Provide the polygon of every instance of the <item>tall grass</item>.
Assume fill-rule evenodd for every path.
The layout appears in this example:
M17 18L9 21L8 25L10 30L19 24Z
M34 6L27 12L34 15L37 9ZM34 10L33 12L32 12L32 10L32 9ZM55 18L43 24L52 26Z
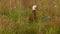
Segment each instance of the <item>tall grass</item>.
M50 9L49 6L47 7L49 9L45 10L45 7L46 7L45 2L48 2L44 0L43 0L41 5L43 5L43 6L41 6L41 8L39 10L37 10L37 17L38 17L37 23L36 21L33 20L32 21L29 21L29 16L32 15L32 10L29 8L28 7L27 8L25 7L25 9L22 9L22 8L13 8L11 9L11 8L9 8L9 7L5 6L0 9L0 34L60 34L59 32L60 32L60 26L59 25L60 23L57 22L58 20L57 21L54 21L55 18L52 20L52 16L51 15L54 13L54 15L57 15L55 14L56 11L55 10L54 11ZM44 16L50 16L51 18L48 18ZM29 4L27 6L29 6ZM56 10L58 10L56 9ZM26 2L27 3L27 2ZM4 4L4 3L3 3ZM53 8L52 8L53 9ZM41 10L42 9L42 10ZM50 11L51 11L51 12ZM49 12L50 12L50 13ZM43 13L43 14L42 14ZM50 14L50 15L49 14ZM54 17L55 17L55 16ZM47 20L46 20L47 19Z

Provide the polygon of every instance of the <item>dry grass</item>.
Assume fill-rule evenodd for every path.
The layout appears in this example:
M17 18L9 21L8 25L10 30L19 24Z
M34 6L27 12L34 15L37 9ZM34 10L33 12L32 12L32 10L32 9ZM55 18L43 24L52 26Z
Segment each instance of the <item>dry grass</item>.
M29 2L27 0L26 1L23 1L23 0L16 0L16 1L15 0L2 0L0 1L0 34L60 34L60 0L53 0L53 1L52 0L42 0L40 1L40 0L36 1L37 6L38 5L38 9L37 9L37 17L38 17L38 20L36 21L33 20L33 21L29 21L29 15L31 15L32 12L32 10L29 8L29 5L32 5L35 1L33 1L31 0L31 1L29 1ZM12 1L11 3L10 1ZM24 4L23 2L25 2ZM55 3L52 3L55 2ZM48 16L50 16L48 17ZM32 2L31 2L32 1ZM28 2L28 3L27 2ZM31 2L31 3L30 2ZM50 18L49 18L50 17Z

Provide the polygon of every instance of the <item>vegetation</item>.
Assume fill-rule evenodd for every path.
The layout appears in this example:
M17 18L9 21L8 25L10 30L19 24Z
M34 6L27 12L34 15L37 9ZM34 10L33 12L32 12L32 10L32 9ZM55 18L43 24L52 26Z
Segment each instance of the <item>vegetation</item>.
M36 0L38 1L30 0L0 0L0 34L60 34L60 0ZM34 4L38 5L37 12L36 10L37 16L37 21L36 21L32 19L30 22L29 18L30 14L32 18L33 16L31 8L28 8L32 5Z

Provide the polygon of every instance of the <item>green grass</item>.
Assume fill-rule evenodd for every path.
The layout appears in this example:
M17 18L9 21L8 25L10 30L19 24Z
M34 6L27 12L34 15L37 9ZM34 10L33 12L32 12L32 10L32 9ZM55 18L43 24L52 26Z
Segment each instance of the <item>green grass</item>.
M42 0L41 8L37 10L37 16L38 16L38 20L37 21L32 20L32 21L29 21L29 16L32 15L32 10L29 8L28 7L25 7L25 9L22 9L22 8L14 8L12 9L6 6L2 6L0 10L0 34L60 34L59 32L60 32L60 26L59 25L58 26L56 25L57 23L56 24L54 22L52 22L52 20L51 20L51 23L49 24L50 21L47 22L47 21L45 22L45 21L43 21L43 18L44 16L50 16L49 14L53 15L55 17L55 15L57 15L58 13L55 14L56 10L59 9L60 7L55 10L53 10L53 8L55 9L54 7L52 8L52 9L47 7L47 5L45 4L45 2L47 3L47 1L44 0ZM29 6L29 4L27 5L27 1L26 1L26 5ZM46 11L45 8L48 8ZM43 15L40 12L43 12ZM56 4L60 4L56 2ZM3 5L5 2L4 2ZM56 27L55 26L56 25ZM2 3L2 2L1 2ZM53 4L54 5L54 4ZM60 11L60 10L59 10ZM52 17L52 16L51 16ZM52 18L53 19L53 18ZM43 21L43 22L42 21ZM54 24L53 24L54 23ZM53 24L53 25L52 24ZM55 25L54 25L55 24Z

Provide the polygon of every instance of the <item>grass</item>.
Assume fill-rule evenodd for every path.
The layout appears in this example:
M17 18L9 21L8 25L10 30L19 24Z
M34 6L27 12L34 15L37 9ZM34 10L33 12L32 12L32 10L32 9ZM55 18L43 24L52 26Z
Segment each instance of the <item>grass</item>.
M42 4L41 4L42 5L41 8L37 10L37 17L38 17L38 19L37 22L33 20L32 21L29 21L29 17L32 14L32 10L29 8L28 7L27 8L24 5L25 9L19 8L17 6L16 8L13 8L11 7L11 8L8 7L9 6L7 2L5 6L0 6L0 34L60 34L59 32L60 32L60 25L59 25L60 23L59 22L60 22L59 18L60 18L59 15L58 18L56 19L57 16L56 15L59 14L59 12L60 10L59 9L60 7L59 8L56 8L52 6L50 9L49 6L46 5L45 2L48 2L44 0L42 0ZM45 22L44 19L45 19L45 16L50 16L51 17L51 20L48 19L47 17L47 20ZM2 4L3 5L4 3L8 1L3 1L1 2ZM29 4L27 5L27 1L26 1L26 5L29 6ZM60 4L56 2L56 4ZM6 5L8 5L7 7ZM53 10L53 9L55 9ZM59 11L57 12L57 11ZM50 20L48 21L48 20ZM54 4L53 4L54 5ZM52 7L53 7L53 8ZM12 8L12 9L11 8ZM48 8L48 9L47 8ZM47 9L47 10L46 10Z

